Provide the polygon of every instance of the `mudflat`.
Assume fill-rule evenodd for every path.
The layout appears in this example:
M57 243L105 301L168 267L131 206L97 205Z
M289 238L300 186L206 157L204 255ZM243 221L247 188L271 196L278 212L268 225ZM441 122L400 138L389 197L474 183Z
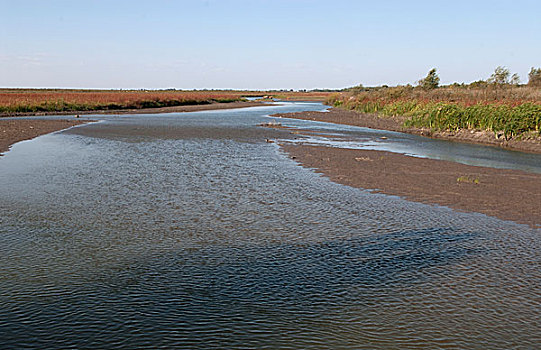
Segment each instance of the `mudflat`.
M77 125L90 122L87 120L69 119L63 120L41 119L4 119L0 118L0 155L4 152L8 151L10 146L17 142L34 138L41 135L61 130ZM38 114L32 113L18 114L21 115L70 115L72 116L82 114L146 114L163 113L186 112L192 112L208 110L215 110L241 108L260 106L264 104L260 102L233 102L229 103L216 103L201 105L194 105L130 110L96 111L55 112Z
M478 212L505 220L509 220L529 225L535 228L541 228L541 174L519 171L466 165L448 161L418 158L390 152L366 150L343 149L302 144L285 144L280 146L303 166L315 169L335 182L350 186L402 197L409 200L440 205L463 211ZM333 108L326 112L304 112L274 115L274 116L318 121L409 133L436 138L441 138L456 141L485 144L529 152L541 153L541 142L539 138L524 140L505 140L495 137L493 133L465 130L457 132L435 132L425 129L403 128L404 117L381 117L374 114L367 114Z
M386 194L399 196L409 200L440 205L463 211L478 212L505 220L510 220L536 227L541 227L541 174L531 173L515 170L498 169L466 165L448 161L419 158L389 152L332 148L332 147L290 144L281 144L282 148L305 167L314 168L335 182L354 187L366 189Z
M13 144L17 142L34 138L41 135L65 129L77 125L90 122L87 120L47 120L13 119L0 119L0 154L9 150L9 147Z

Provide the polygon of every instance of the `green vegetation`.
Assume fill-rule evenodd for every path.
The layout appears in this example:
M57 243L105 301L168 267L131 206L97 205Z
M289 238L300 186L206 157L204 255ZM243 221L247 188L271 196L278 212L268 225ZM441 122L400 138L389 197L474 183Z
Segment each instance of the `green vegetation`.
M37 104L20 104L4 106L0 106L0 113L24 113L47 112L81 111L113 110L155 108L180 106L209 104L215 102L225 103L237 101L240 99L223 99L201 100L144 100L122 103L109 102L101 103L86 103L68 102L61 99L59 100L42 102Z
M404 122L405 127L429 128L433 130L450 130L471 129L492 131L496 134L502 133L506 140L526 132L534 131L541 134L541 104L526 103L515 106L503 104L486 104L480 103L468 106L459 103L441 102L426 102L415 100L384 101L380 100L374 101L369 100L349 102L344 105L340 99L336 99L330 103L336 107L343 107L365 113L377 113L383 116L400 116L409 117Z
M435 68L434 68L429 71L429 72L427 76L419 81L419 86L425 90L429 90L437 88L439 85L440 80L439 76L438 76Z
M515 72L512 76L510 72L506 67L498 66L488 80L488 83L497 85L501 86L506 85L517 85L521 82L519 77Z
M461 176L457 178L457 183L465 183L480 184L480 180L476 177L470 176Z
M536 68L532 67L528 75L529 79L528 85L534 87L541 87L541 68Z
M410 114L411 118L405 121L405 126L410 127L426 127L437 130L452 130L467 129L486 130L494 132L495 134L502 133L506 140L526 132L534 131L541 134L541 105L537 105L532 103L527 103L516 106L488 104L478 104L471 106L465 106L458 104L440 102L436 103L430 103L419 107Z
M498 137L502 135L506 140L524 135L534 133L541 136L541 90L536 84L541 83L541 69L531 68L528 86L519 86L519 75L513 74L505 67L497 67L487 81L477 81L468 85L456 83L440 88L436 69L432 69L425 78L421 79L416 87L410 85L393 87L364 87L360 85L329 96L327 103L334 106L366 113L375 113L382 116L400 117L405 127L426 128L433 130L442 130L455 131L463 129L491 131Z

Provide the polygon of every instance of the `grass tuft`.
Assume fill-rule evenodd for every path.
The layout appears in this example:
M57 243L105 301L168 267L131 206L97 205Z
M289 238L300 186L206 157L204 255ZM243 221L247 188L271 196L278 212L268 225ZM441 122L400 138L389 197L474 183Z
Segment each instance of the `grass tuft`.
M478 177L470 176L461 176L457 178L457 183L467 183L476 184L476 185L481 183Z

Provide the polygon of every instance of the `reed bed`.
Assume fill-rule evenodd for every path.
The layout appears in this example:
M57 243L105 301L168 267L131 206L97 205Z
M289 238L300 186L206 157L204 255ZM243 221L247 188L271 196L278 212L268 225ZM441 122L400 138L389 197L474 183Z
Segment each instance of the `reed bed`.
M507 139L519 137L532 132L541 135L541 90L537 88L521 87L468 89L460 88L440 88L429 91L425 91L411 87L397 87L392 88L335 94L327 98L327 103L333 106L354 110L365 113L376 113L383 116L400 116L405 118L404 123L405 127L429 128L433 130L445 130L454 131L463 129L492 131L497 135L502 135Z

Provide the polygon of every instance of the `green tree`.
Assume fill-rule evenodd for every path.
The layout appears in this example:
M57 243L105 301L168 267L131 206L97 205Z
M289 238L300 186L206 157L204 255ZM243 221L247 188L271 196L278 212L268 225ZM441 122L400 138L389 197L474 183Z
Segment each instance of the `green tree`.
M520 78L518 74L516 73L514 73L511 77L509 83L512 85L519 85L520 83Z
M528 75L529 79L528 84L530 86L537 87L541 87L541 68L536 68L532 67Z
M418 83L420 87L426 90L436 89L439 85L440 79L437 73L436 68L432 68L429 72L425 78L421 79Z
M487 81L488 83L498 85L502 85L509 84L510 82L509 77L510 79L511 74L508 68L507 68L503 66L498 66L495 70L494 72Z
M361 84L358 85L353 87L352 87L348 89L352 94L356 95L366 90L364 86Z

